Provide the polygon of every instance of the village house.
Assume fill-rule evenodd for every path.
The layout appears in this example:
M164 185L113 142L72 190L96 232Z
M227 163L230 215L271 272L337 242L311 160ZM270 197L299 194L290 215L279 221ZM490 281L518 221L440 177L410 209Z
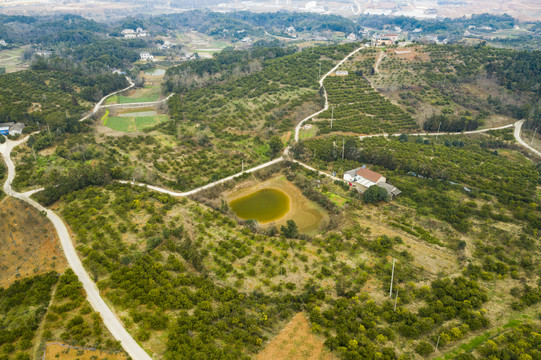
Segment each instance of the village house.
M296 33L296 29L292 26L288 26L290 27L286 28L285 33L292 36L293 35Z
M15 123L12 122L8 123L1 123L0 126L0 135L12 135L10 136L18 135L22 134L22 132L25 126L23 123Z
M126 29L122 30L121 34L125 37L123 38L130 39L140 37L147 37L149 36L148 32L140 27L139 26L136 30L130 29Z
M355 41L357 38L357 37L354 33L350 33L347 37L347 40L351 41Z
M154 56L148 52L141 52L140 55L140 59L144 61L154 60Z
M52 52L50 51L41 50L37 50L36 49L35 54L39 56L48 57L52 55Z
M362 165L364 166L345 172L343 178L347 182L352 186L356 186L359 190L363 191L374 185L380 186L386 190L390 198L393 198L401 193L401 191L392 185L386 183L386 178L382 175L371 170L366 168L366 166Z
M137 37L147 37L149 36L148 32L140 27L139 27L136 29Z
M346 76L350 73L346 70L339 70L335 72L335 75L338 76Z
M6 41L2 39L1 41L0 39L0 46L8 46L7 42Z

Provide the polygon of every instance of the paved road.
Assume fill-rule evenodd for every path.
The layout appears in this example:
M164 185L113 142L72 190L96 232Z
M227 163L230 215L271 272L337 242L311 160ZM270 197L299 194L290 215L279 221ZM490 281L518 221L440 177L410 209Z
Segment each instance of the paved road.
M325 78L334 72L348 59L353 55L365 47L366 46L361 46L355 50L350 53L343 59L334 67L320 79L319 83L321 88L323 88L325 104L323 109L309 116L304 119L296 126L295 131L295 135L294 139L298 143L300 130L304 122L318 115L329 108L328 99L327 93L323 83L324 83Z
M513 123L515 124L510 124L502 126L477 130L460 132L434 132L426 133L428 132L422 133L402 133L390 134L384 133L380 134L362 135L359 136L360 139L383 136L385 137L394 136L396 137L405 134L409 136L433 136L454 135L471 134L482 133L495 130L500 130L514 127L518 123Z
M170 95L165 98L161 100L150 102L128 103L117 104L101 105L100 108L113 108L117 107L122 108L130 108L141 107L158 105L167 101L176 93L171 93ZM108 98L111 95L107 95Z
M173 196L179 197L183 197L192 195L204 190L226 182L240 176L245 173L251 173L280 162L284 160L283 156L268 162L247 170L219 180L208 184L198 188L185 192L178 192L169 190L155 186L149 185L142 183L130 181L118 180L119 183L136 185L139 186L144 186L152 190L163 193Z
M7 140L5 144L0 145L0 151L5 161L8 171L8 175L3 187L5 193L28 203L39 211L46 213L47 217L53 224L58 234L65 255L70 266L81 282L87 294L87 298L93 309L101 315L104 323L115 339L119 341L126 352L135 360L151 360L151 357L146 353L126 330L121 322L115 315L101 297L98 289L84 268L77 254L74 246L72 242L67 228L61 219L57 214L41 205L30 198L29 195L36 192L36 190L25 193L18 193L12 189L11 184L15 176L15 166L10 156L12 149L27 140L28 136L20 140L15 141Z
M125 88L106 95L95 105L93 109L90 113L79 120L81 122L87 119L98 111L102 105L102 104L106 99L108 97L127 90L128 90L136 85L133 82L130 78L126 76L126 78L130 84L129 86Z
M514 136L517 141L518 142L523 146L538 156L541 157L541 152L535 149L522 140L520 136L522 125L524 124L525 120L519 120L513 125L515 125Z

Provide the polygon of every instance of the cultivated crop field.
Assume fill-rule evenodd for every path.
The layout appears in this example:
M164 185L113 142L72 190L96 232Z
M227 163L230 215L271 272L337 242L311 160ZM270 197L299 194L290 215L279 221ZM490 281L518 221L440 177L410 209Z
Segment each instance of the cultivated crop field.
M121 112L114 116L107 114L102 118L103 125L113 130L126 133L143 131L146 128L151 127L160 123L168 120L167 115L160 115L154 110L142 109L137 111Z

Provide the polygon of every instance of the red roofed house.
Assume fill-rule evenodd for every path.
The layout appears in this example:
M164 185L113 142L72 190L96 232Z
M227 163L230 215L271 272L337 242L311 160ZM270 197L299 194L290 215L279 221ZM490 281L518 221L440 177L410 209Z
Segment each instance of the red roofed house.
M365 188L368 188L374 185L379 186L387 190L391 198L402 193L397 188L389 184L386 184L386 178L382 175L373 171L368 169L363 165L363 166L349 171L344 174L343 179L348 182L357 184Z
M386 178L380 174L368 169L364 166L359 168L349 171L344 174L344 180L351 182L355 182L367 188L378 183L386 183Z

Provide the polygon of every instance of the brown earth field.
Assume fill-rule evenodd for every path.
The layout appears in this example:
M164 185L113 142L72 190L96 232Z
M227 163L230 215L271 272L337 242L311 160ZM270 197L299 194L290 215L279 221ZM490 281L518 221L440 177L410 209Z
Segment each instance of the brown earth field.
M116 353L100 350L79 349L58 343L49 343L46 347L44 355L41 359L46 360L70 360L74 359L85 360L125 360L129 358L125 353L121 352Z
M18 279L55 271L61 274L66 267L66 261L58 240L57 234L52 224L34 208L18 199L10 198L5 198L0 204L0 249L0 287L7 287Z
M334 360L337 358L324 347L324 341L312 333L310 326L305 314L302 312L295 315L292 319L277 336L270 340L263 350L254 358L257 360Z
M228 203L236 199L266 188L273 188L283 191L290 199L290 210L281 218L275 221L260 225L266 227L273 225L278 228L286 223L288 219L293 219L297 224L299 231L307 233L316 232L325 227L329 220L328 214L317 204L307 199L295 185L288 181L282 176L280 176L258 183L246 186L248 183L242 183L230 191L224 194L224 198Z

